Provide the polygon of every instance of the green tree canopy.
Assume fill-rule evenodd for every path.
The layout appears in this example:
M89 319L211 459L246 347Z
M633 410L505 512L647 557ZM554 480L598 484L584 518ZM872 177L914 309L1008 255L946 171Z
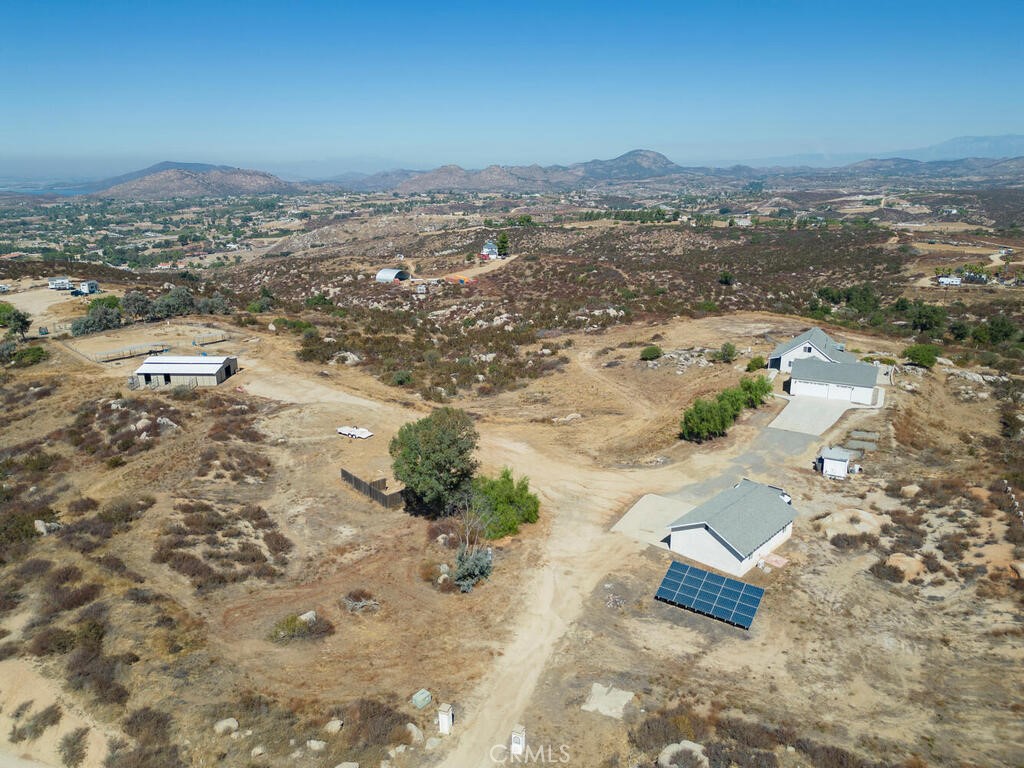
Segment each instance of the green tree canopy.
M937 346L928 344L916 344L910 346L903 350L903 355L912 363L923 367L930 368L936 364L938 355L940 350Z
M522 477L518 481L514 480L510 469L506 467L497 478L478 477L473 482L473 492L487 500L489 513L485 522L484 534L487 538L494 539L517 533L521 523L533 523L537 521L539 513L539 498L530 492L528 478Z
M440 513L461 488L471 480L479 464L472 455L477 445L478 434L470 416L464 411L449 407L442 407L420 420L403 425L389 444L389 452L393 460L393 470L396 478L405 484L409 491L436 513Z

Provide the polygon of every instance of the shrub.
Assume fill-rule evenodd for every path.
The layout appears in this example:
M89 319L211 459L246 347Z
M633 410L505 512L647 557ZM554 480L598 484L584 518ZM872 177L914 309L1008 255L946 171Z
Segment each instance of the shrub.
M15 743L27 740L33 741L39 738L46 729L59 724L63 713L59 705L52 704L34 715L21 725L15 723L12 727L9 737L10 742Z
M330 622L318 615L313 621L306 621L300 618L298 614L291 614L278 621L272 629L268 637L271 641L282 644L297 640L314 639L333 634L334 628Z
M887 564L884 560L879 560L869 569L872 574L878 578L887 581L898 583L903 583L904 574L901 569L895 566Z
M140 746L147 746L165 743L169 742L172 719L169 714L147 707L143 707L132 712L124 721L124 729L127 734L135 739Z
M403 426L389 444L389 452L392 458L395 477L406 485L407 489L434 511L441 510L459 488L471 479L478 465L471 455L477 446L478 435L471 417L466 412L448 407L436 409L431 415Z
M903 356L908 359L911 363L922 367L929 368L933 367L936 363L940 350L937 346L929 344L916 344L908 347L903 350Z
M407 386L413 382L413 376L411 372L407 370L401 370L393 373L391 377L391 384L394 386Z
M42 347L33 345L25 347L16 351L12 358L12 363L14 368L25 368L42 362L46 360L50 357L50 353Z
M452 580L462 592L467 593L481 580L488 578L492 570L492 557L487 551L479 549L468 549L462 548L456 556L456 565Z
M357 750L363 750L378 747L387 747L391 742L391 735L399 728L404 728L406 717L385 703L369 699L360 699L346 709L344 720L346 733L351 747Z
M539 515L539 498L530 492L528 478L524 477L514 482L511 470L505 467L498 478L477 477L473 482L473 491L486 499L488 510L483 532L487 538L494 539L516 534L521 523L535 523Z
M63 736L59 744L59 751L64 768L79 768L84 761L87 753L86 741L89 733L89 728L82 727L68 733Z
M276 530L265 531L263 537L263 541L272 555L276 556L284 554L292 550L294 545L291 540Z
M645 361L652 361L658 359L664 355L663 351L658 345L650 345L643 348L640 353L640 360Z
M764 357L760 356L755 356L746 364L746 370L749 374L765 368L766 366L766 361Z
M30 654L37 656L44 656L68 653L74 648L77 639L75 634L63 629L52 627L47 627L35 635L28 645L27 649Z
M737 354L737 350L734 344L727 342L722 344L716 356L716 359L724 363L732 363L736 358Z

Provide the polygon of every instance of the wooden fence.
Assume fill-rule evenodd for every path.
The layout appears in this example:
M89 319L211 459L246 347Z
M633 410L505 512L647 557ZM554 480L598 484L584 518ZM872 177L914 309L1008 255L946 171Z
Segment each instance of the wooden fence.
M390 509L401 508L405 502L401 491L386 494L387 481L383 478L370 482L365 481L342 468L340 474L343 481L362 494L384 507Z

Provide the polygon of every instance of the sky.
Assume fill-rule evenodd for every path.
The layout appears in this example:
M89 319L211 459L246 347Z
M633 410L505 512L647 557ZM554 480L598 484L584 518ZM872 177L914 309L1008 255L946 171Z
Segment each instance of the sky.
M332 173L441 165L552 164L613 157L635 148L655 149L682 163L721 163L794 154L892 150L930 145L956 136L1024 133L1024 0L856 2L765 0L757 2L529 2L274 2L50 0L0 3L0 174L86 176L122 172L162 160L224 163L311 177Z

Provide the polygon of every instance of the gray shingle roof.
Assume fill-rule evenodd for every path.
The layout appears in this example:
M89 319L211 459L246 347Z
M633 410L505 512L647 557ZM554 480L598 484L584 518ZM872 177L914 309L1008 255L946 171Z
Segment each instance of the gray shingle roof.
M869 364L856 362L852 363L828 363L815 358L803 358L794 361L791 370L791 378L804 381L860 387L873 388L877 381L878 368Z
M744 559L794 520L795 510L782 499L780 489L743 479L736 486L721 493L684 515L668 526L672 530L708 526Z
M857 361L856 356L847 352L821 329L814 327L787 342L779 343L771 354L772 358L780 356L796 348L809 343L814 346L832 361L837 362L852 363Z
M825 447L820 453L820 457L824 459L843 461L849 461L852 457L851 451L838 447Z

